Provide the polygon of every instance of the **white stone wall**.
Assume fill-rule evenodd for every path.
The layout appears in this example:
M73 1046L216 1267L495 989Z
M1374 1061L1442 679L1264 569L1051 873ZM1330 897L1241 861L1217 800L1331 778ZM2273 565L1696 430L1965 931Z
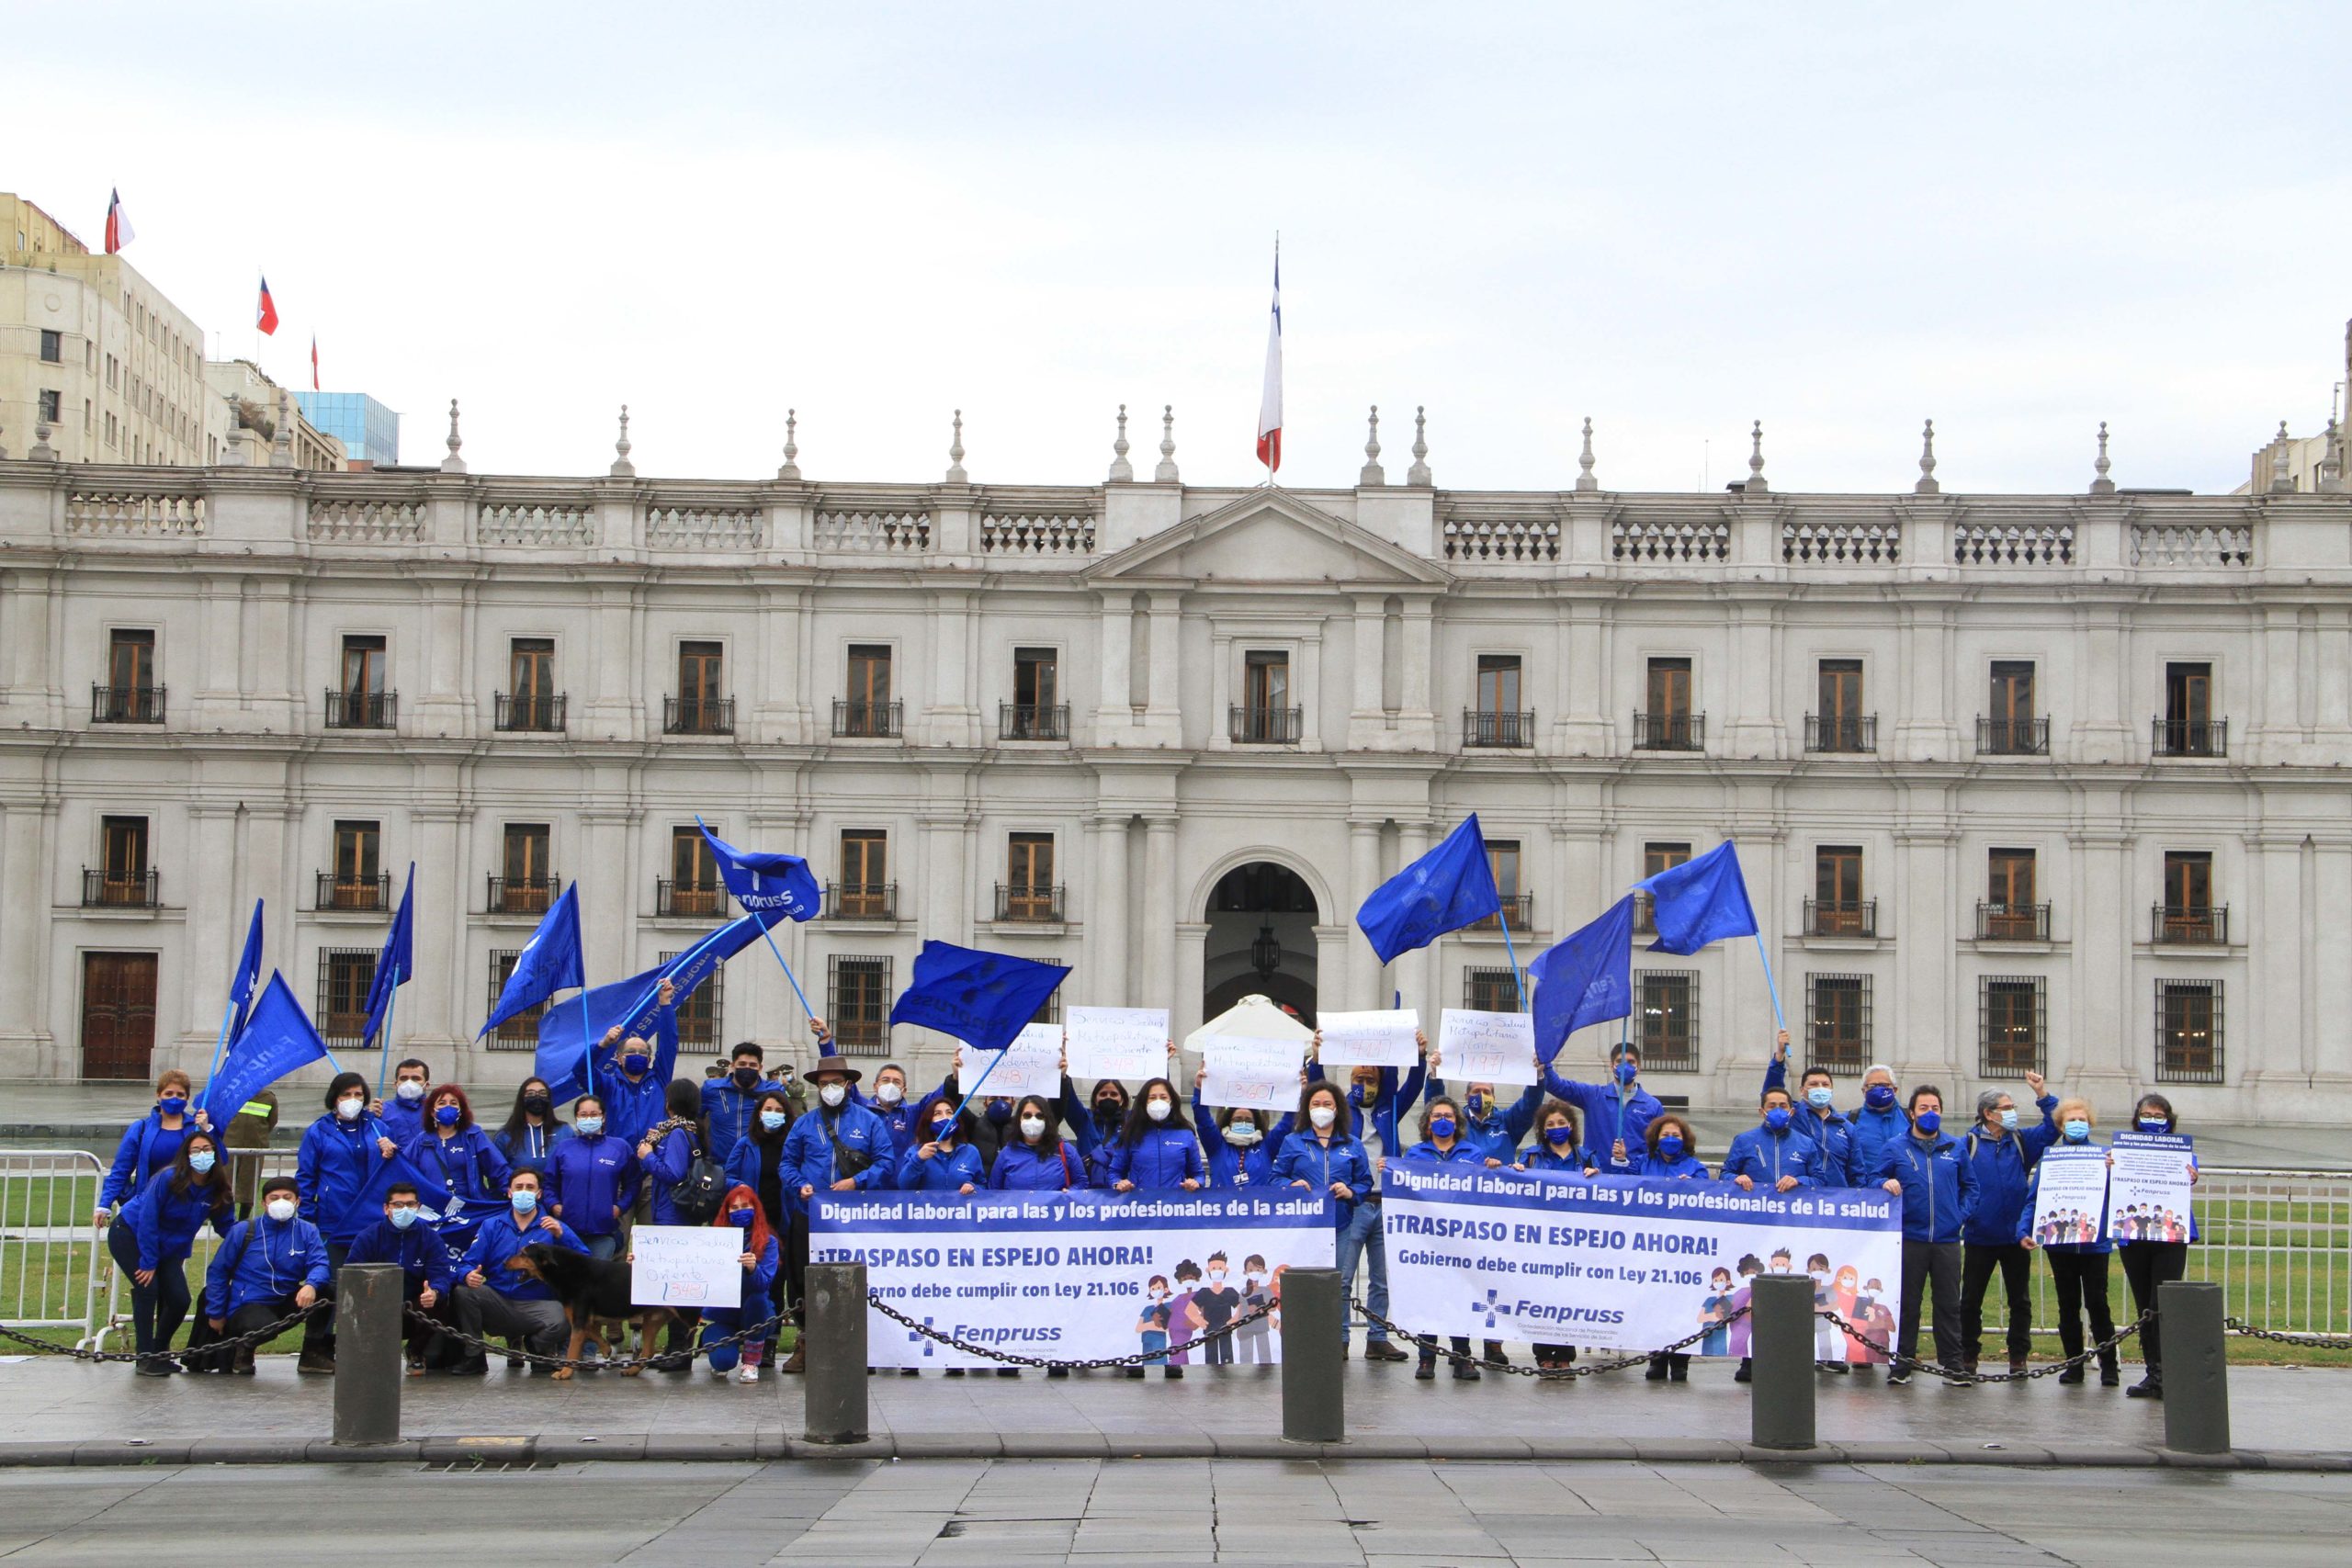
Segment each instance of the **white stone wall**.
M311 910L338 817L380 820L387 867L419 863L418 979L401 997L402 1043L475 1081L519 1077L523 1056L474 1051L492 949L519 947L533 919L481 913L506 822L550 823L553 870L581 883L592 976L615 978L689 944L709 920L652 919L672 829L700 812L730 839L802 852L832 881L843 829L888 830L899 919L793 926L778 941L820 1002L829 956L889 954L899 984L926 935L1074 963L1066 1001L1171 1005L1180 1033L1200 1021L1210 887L1237 864L1278 860L1307 882L1322 1005L1463 1006L1463 970L1504 963L1498 936L1465 932L1381 970L1350 921L1369 888L1474 809L1491 838L1519 839L1535 924L1520 961L1595 915L1639 874L1645 841L1738 842L1798 1039L1809 972L1871 976L1874 1055L1959 1094L1977 1088L1979 976L2045 979L2052 1080L2093 1091L2110 1120L2154 1073L2154 981L2222 980L2226 1082L2170 1090L2191 1115L2313 1121L2352 1116L2352 968L2340 961L2352 893L2352 502L2340 495L1968 497L1236 491L1159 485L1008 489L89 468L0 463L0 1077L75 1074L84 952L160 953L158 1063L208 1058L246 910L268 899L271 960L308 1004L322 947L373 947L384 919ZM1747 1102L1771 1040L1771 1010L1752 942L1651 964L1700 973L1700 1070L1652 1078L1703 1105ZM92 725L88 699L114 626L153 626L170 705L159 728ZM85 911L80 886L107 813L147 815L164 909ZM2211 950L2150 943L2165 851L2209 850L2232 941ZM388 638L397 733L325 729L322 706L346 633ZM1227 728L1249 649L1285 649L1305 730L1297 746L1236 745ZM1993 846L2036 850L2049 942L1978 942L1974 921ZM2226 758L2151 756L2167 660L2211 661ZM1694 755L1631 750L1648 657L1690 657L1706 744ZM1802 747L1820 658L1860 658L1877 752L1809 756ZM2049 757L1976 756L1991 660L2034 660ZM1463 750L1478 653L1518 653L1536 743L1523 751ZM725 644L733 737L662 735L682 638ZM1053 832L1067 921L1044 928L992 920L1011 832ZM493 733L514 636L554 637L565 735ZM1819 844L1860 844L1875 939L1801 936ZM1016 645L1056 648L1071 743L1000 740ZM890 644L904 741L833 738L851 643ZM808 1055L776 966L755 948L729 965L723 1028ZM942 1043L899 1030L897 1054L937 1066ZM99 516L75 496L134 497ZM1600 1030L1569 1047L1597 1061Z

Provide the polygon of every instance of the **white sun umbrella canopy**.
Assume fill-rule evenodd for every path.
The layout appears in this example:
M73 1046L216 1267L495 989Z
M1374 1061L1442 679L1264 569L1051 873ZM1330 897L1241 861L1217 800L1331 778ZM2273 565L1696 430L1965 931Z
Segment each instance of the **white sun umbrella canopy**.
M1306 1042L1312 1038L1314 1032L1266 997L1253 994L1244 997L1231 1008L1192 1032L1184 1043L1186 1049L1199 1051L1216 1037Z

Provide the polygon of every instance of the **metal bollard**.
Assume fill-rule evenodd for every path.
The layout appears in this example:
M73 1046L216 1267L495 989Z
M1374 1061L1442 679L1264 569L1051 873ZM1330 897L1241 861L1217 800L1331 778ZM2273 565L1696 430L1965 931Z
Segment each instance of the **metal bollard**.
M335 1365L333 1441L339 1446L397 1442L400 1437L400 1405L403 1377L403 1270L394 1264L346 1265L337 1276L334 1314Z
M2225 1454L2232 1449L2226 1376L2225 1303L2222 1285L2209 1282L2168 1281L2159 1286L2157 1301L2161 1322L2162 1380L2166 1448L2185 1453Z
M811 1265L807 1271L804 1308L805 1370L804 1438L810 1442L831 1444L864 1442L868 1435L867 1393L868 1321L866 1270L863 1263Z
M1345 1439L1343 1350L1347 1340L1340 1272L1335 1268L1312 1267L1286 1269L1281 1279L1283 1438L1296 1442L1340 1442Z
M1812 1281L1805 1276L1758 1275L1752 1282L1752 1332L1751 1437L1755 1446L1783 1450L1815 1447L1815 1316Z

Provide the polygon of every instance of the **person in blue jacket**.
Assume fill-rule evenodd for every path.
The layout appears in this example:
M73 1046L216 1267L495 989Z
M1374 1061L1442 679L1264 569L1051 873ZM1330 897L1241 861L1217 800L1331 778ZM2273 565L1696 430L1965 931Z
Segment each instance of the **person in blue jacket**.
M679 1048L674 985L666 977L658 984L652 1039L624 1033L618 1024L608 1030L594 1061L594 1085L606 1111L606 1133L634 1146L664 1113L668 1086L674 1077Z
M185 1269L198 1233L208 1224L222 1235L234 1224L234 1203L229 1173L220 1164L219 1141L208 1131L192 1129L180 1143L171 1162L124 1204L106 1237L116 1266L131 1280L136 1375L166 1377L181 1369L166 1354L192 1303Z
M779 1172L788 1213L786 1261L788 1303L798 1322L808 1257L811 1202L818 1191L888 1191L895 1185L896 1145L888 1128L877 1114L850 1102L849 1094L862 1075L842 1057L827 1054L805 1075L818 1102L794 1122L780 1155ZM797 1374L805 1369L805 1341L797 1341L792 1356L777 1370ZM820 1038L831 1042L819 1023Z
M724 1380L731 1370L740 1384L757 1383L765 1356L767 1337L765 1332L735 1344L717 1344L776 1315L771 1302L773 1281L780 1265L781 1249L751 1189L740 1185L730 1188L722 1200L719 1212L709 1223L715 1227L739 1230L744 1239L740 1259L743 1272L740 1296L734 1307L712 1307L702 1312L700 1338L713 1374Z
M968 1115L958 1117L956 1107L939 1100L929 1103L929 1122L922 1139L899 1157L895 1182L899 1190L973 1194L989 1180L979 1152L968 1143Z
M1677 1112L1662 1111L1647 1122L1633 1174L1657 1179L1681 1180L1712 1180L1710 1169L1700 1156L1695 1132L1686 1119ZM1690 1357L1688 1352L1657 1353L1650 1356L1644 1381L1686 1382Z
M566 1349L570 1330L565 1314L546 1283L505 1266L526 1245L544 1244L586 1254L590 1249L564 1222L542 1211L541 1176L535 1170L518 1168L510 1174L509 1212L487 1218L458 1267L457 1315L461 1332L476 1339L490 1336L520 1336L527 1351L542 1355L560 1355ZM458 1375L486 1374L487 1361L478 1351L450 1369Z
M1082 1190L1088 1185L1083 1163L1070 1144L1059 1136L1052 1106L1044 1097L1033 1094L1021 1097L1012 1109L1009 1134L989 1168L987 1185L990 1190Z
M1861 1106L1848 1116L1852 1132L1854 1187L1875 1184L1886 1148L1896 1145L1910 1135L1911 1123L1899 1101L1899 1092L1893 1070L1883 1064L1872 1064L1863 1072Z
M1269 1129L1266 1124L1270 1113L1248 1107L1228 1107L1213 1111L1203 1103L1202 1094L1207 1070L1204 1064L1197 1072L1192 1096L1193 1111L1207 1171L1207 1185L1215 1190L1269 1185L1272 1180L1275 1156L1295 1124L1295 1113L1285 1112Z
M185 1137L208 1122L204 1111L191 1109L189 1075L175 1067L159 1074L154 1109L130 1124L119 1141L116 1156L100 1189L96 1222L102 1229L111 1222L115 1206L144 1190L156 1173L170 1169Z
M205 1306L209 1325L216 1337L238 1337L307 1309L329 1293L332 1277L326 1244L317 1225L301 1216L297 1181L283 1176L267 1179L262 1186L263 1213L232 1226L207 1269ZM313 1314L305 1323L298 1371L333 1372L334 1360L323 1343L331 1311ZM252 1347L240 1348L228 1367L213 1361L213 1369L251 1376L255 1369Z
M1112 1184L1108 1168L1110 1152L1125 1127L1133 1100L1124 1083L1115 1079L1099 1079L1084 1100L1076 1096L1075 1088L1065 1077L1061 1101L1071 1141L1084 1163L1087 1174L1086 1185L1106 1189Z
M424 1129L425 1103L430 1077L430 1066L421 1059L410 1058L400 1062L394 1068L394 1093L390 1100L370 1100L367 1113L381 1122L396 1145L404 1148Z
M2042 1075L2028 1072L2024 1078L2037 1098L2038 1124L2020 1130L2018 1111L2009 1093L1991 1089L1979 1095L1977 1124L1962 1138L1963 1156L1972 1168L1977 1193L1962 1226L1962 1280L1961 1299L1962 1371L1977 1371L1984 1334L1984 1301L1996 1269L2003 1277L2007 1304L2007 1348L2009 1371L2024 1371L2031 1350L2031 1258L2016 1239L2020 1210L2030 1213L2030 1174L2042 1151L2057 1139L2060 1131L2051 1115L2059 1102L2046 1093Z
M1962 1270L1961 1230L1975 1195L1975 1176L1959 1140L1942 1130L1940 1090L1923 1084L1913 1089L1907 1104L1913 1133L1883 1151L1878 1173L1886 1190L1903 1199L1902 1274L1898 1342L1893 1348L1903 1359L1890 1366L1886 1382L1897 1386L1910 1382L1909 1361L1916 1352L1922 1292L1932 1282L1934 1300L1932 1321L1937 1365L1955 1386L1972 1386L1961 1372L1959 1294Z
M1182 1110L1172 1082L1164 1077L1148 1079L1109 1157L1112 1190L1124 1193L1142 1189L1197 1190L1205 1183L1206 1169L1200 1141Z
M1421 1141L1397 1156L1413 1162L1458 1163L1483 1167L1493 1163L1481 1145L1468 1139L1466 1122L1456 1101L1442 1093L1426 1102L1420 1120ZM1461 1381L1477 1381L1482 1375L1471 1355L1468 1337L1453 1336L1452 1377ZM1419 1337L1416 1380L1433 1380L1437 1350L1435 1336Z
M1525 1140L1544 1098L1541 1086L1531 1084L1507 1106L1499 1100L1493 1083L1470 1083L1462 1100L1464 1140L1479 1149L1490 1168L1514 1165L1519 1161L1521 1144ZM1433 1060L1430 1065L1430 1093L1444 1093L1444 1083L1435 1076L1441 1064Z
M433 1207L445 1213L442 1238L461 1250L469 1245L480 1219L465 1214L464 1202L498 1200L505 1194L511 1166L490 1135L476 1124L469 1099L459 1085L445 1084L430 1091L422 1131L403 1146L403 1152L420 1171L439 1179L441 1190L431 1195Z
M315 1224L326 1243L331 1269L340 1270L350 1243L380 1217L379 1168L399 1152L382 1122L367 1115L367 1079L356 1071L335 1075L324 1094L325 1111L307 1128L299 1148L295 1179L301 1194L301 1217ZM331 1355L333 1340L331 1322L320 1337Z
M553 1147L573 1134L554 1109L549 1083L535 1075L520 1083L508 1118L492 1139L511 1169L543 1170Z
M1816 1065L1804 1069L1792 1102L1797 1126L1821 1151L1821 1185L1827 1188L1849 1188L1866 1185L1871 1180L1858 1163L1860 1157L1854 1123L1834 1106L1834 1080L1827 1067ZM1763 1090L1787 1088L1786 1059L1791 1035L1781 1029L1764 1075Z
M2055 1314L2064 1355L2070 1361L2084 1352L2083 1316L2087 1310L2093 1344L2106 1341L2114 1334L2107 1282L2112 1244L2106 1232L2104 1214L2086 1214L2078 1227L2044 1240L2035 1236L2033 1224L2043 1163L2035 1162L2027 1195L2019 1209L2017 1241L2029 1250L2040 1246L2049 1261L2055 1289ZM2091 1140L2096 1117L2088 1101L2075 1096L2059 1100L2052 1114L2061 1136L2052 1148L2096 1148ZM2112 1388L2120 1384L2118 1351L2111 1344L2098 1351L2101 1386ZM2058 1373L2060 1384L2079 1384L2085 1381L2085 1366L2078 1363Z
M1603 1156L1602 1169L1609 1174L1631 1174L1641 1157L1647 1123L1663 1110L1661 1102L1639 1084L1640 1057L1638 1049L1629 1042L1620 1042L1610 1059L1611 1082L1586 1083L1566 1079L1557 1069L1556 1062L1543 1068L1542 1089L1576 1107L1583 1117L1588 1144Z
M1820 1148L1797 1126L1795 1111L1786 1089L1775 1089L1765 1091L1760 1099L1758 1124L1735 1135L1721 1168L1720 1179L1736 1183L1745 1191L1760 1185L1778 1192L1823 1185Z
M403 1273L403 1299L445 1326L455 1323L451 1293L457 1266L447 1242L424 1216L423 1196L413 1182L397 1179L387 1186L382 1220L354 1241L346 1258L349 1264L377 1263L397 1265ZM402 1319L408 1376L420 1376L426 1369L429 1350L440 1334L433 1325L404 1314Z
M2184 1279L2188 1245L2198 1240L2199 1231L2191 1213L2185 1240L2152 1239L2131 1234L2117 1236L2117 1260L2125 1276L2134 1307L2143 1314L2159 1306L2162 1284ZM2144 1369L2143 1380L2126 1389L2126 1397L2162 1400L2164 1386L2160 1312L2145 1323L2139 1337ZM2143 1094L2133 1108L2132 1130L2144 1134L2178 1134L2178 1117L2167 1097L2152 1091ZM2188 1160L2187 1179L2193 1189L2199 1180L2199 1169L2192 1154Z
M910 1099L907 1073L899 1064L888 1063L876 1069L872 1095L859 1089L852 1089L851 1101L875 1113L891 1132L895 1154L902 1154L913 1145L917 1134L926 1125L928 1118L922 1114L922 1103Z
M1367 1278L1366 1306L1385 1318L1389 1304L1377 1208L1368 1203L1375 1181L1369 1155L1349 1123L1343 1093L1334 1083L1316 1079L1304 1088L1295 1126L1275 1157L1272 1177L1295 1188L1329 1193L1333 1201L1337 1261L1341 1273L1342 1301L1353 1302L1356 1275L1363 1267ZM1387 1328L1375 1321L1367 1329L1366 1360L1400 1361L1406 1355L1390 1343ZM1346 1356L1350 1326L1343 1319L1342 1351ZM1370 1211L1371 1223L1361 1224L1358 1216Z
M545 1195L550 1213L570 1226L586 1245L592 1257L607 1259L619 1256L621 1220L635 1205L643 1177L633 1145L605 1132L605 1108L599 1096L583 1094L573 1105L573 1136L556 1146L543 1173Z
M704 1119L709 1130L712 1157L725 1164L739 1140L750 1134L755 1122L759 1096L771 1092L785 1093L786 1086L763 1071L763 1049L756 1042L740 1042L731 1052L729 1074L724 1079L706 1080L701 1087Z
M1534 1141L1515 1163L1520 1171L1550 1172L1575 1177L1596 1175L1599 1162L1590 1150L1579 1144L1575 1109L1563 1100L1544 1102L1534 1120ZM1561 1374L1576 1361L1575 1346L1537 1341L1532 1349L1539 1370ZM1498 1359L1499 1344L1488 1345L1488 1359Z
M772 1230L780 1235L788 1235L794 1201L785 1183L784 1147L798 1114L783 1089L768 1090L757 1097L752 1129L721 1161L729 1183L751 1186L759 1196Z
M679 1215L673 1194L678 1184L686 1178L695 1159L703 1152L706 1135L702 1120L700 1085L675 1079L668 1087L664 1118L642 1133L636 1150L649 1195L650 1223L661 1226L695 1223Z

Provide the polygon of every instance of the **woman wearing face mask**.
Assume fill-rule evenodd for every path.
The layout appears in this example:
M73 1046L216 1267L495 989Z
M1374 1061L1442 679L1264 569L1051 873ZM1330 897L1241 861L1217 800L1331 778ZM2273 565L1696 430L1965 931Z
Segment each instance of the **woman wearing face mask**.
M1689 1122L1677 1112L1664 1111L1651 1118L1645 1129L1642 1145L1636 1155L1634 1175L1663 1179L1710 1180L1710 1170L1698 1153L1696 1136ZM1686 1382L1690 1357L1686 1351L1652 1355L1644 1378L1651 1382ZM1744 1355L1744 1321L1731 1325L1733 1348Z
M233 1202L227 1171L220 1168L218 1141L209 1132L191 1129L175 1149L171 1162L124 1204L106 1240L117 1266L132 1281L132 1313L137 1375L164 1378L180 1369L166 1353L192 1303L184 1269L198 1234L207 1224L222 1235L233 1224Z
M1578 1141L1575 1109L1563 1100L1551 1100L1543 1105L1536 1118L1535 1140L1514 1168L1522 1171L1545 1171L1589 1177L1598 1173L1598 1158Z
M2161 1284L2185 1278L2187 1246L2198 1238L2193 1218L2187 1230L2187 1240L2135 1239L2120 1241L2118 1251L2135 1309L2143 1314L2157 1305ZM2159 1317L2151 1317L2139 1335L2145 1364L2144 1378L2126 1390L2129 1397L2162 1399L2164 1393ZM2177 1134L2177 1119L2168 1098L2155 1092L2143 1095L2134 1108L2133 1129L2143 1134ZM2192 1187L2197 1182L2199 1172L2192 1157L2188 1175ZM2143 1227L2150 1235L2162 1235L2156 1226Z
M728 1183L751 1187L758 1196L772 1230L781 1236L788 1233L792 1205L784 1179L783 1150L797 1115L787 1096L780 1089L771 1089L757 1098L748 1135L740 1140L723 1162Z
M380 1122L367 1114L367 1080L357 1072L342 1072L332 1080L323 1098L326 1110L305 1133L299 1149L295 1179L301 1193L301 1217L314 1224L326 1243L331 1270L342 1269L351 1243L381 1217L375 1182L378 1168L399 1152ZM331 1322L321 1335L317 1348L305 1351L303 1371L331 1371L334 1341ZM326 1364L315 1364L322 1353Z
M1108 1188L1112 1183L1109 1167L1111 1152L1124 1132L1132 1100L1125 1085L1116 1079L1099 1079L1086 1098L1078 1098L1075 1086L1064 1076L1062 1107L1087 1106L1086 1111L1068 1117L1070 1140L1086 1167L1088 1186Z
M2038 1244L2033 1230L2039 1179L2044 1166L2037 1161L2018 1220L2017 1243L2029 1251L2041 1244L2049 1262L2055 1287L2057 1327L2064 1355L2070 1360L2084 1351L2083 1314L2088 1312L2092 1342L2104 1342L2113 1334L2108 1281L2111 1243L2098 1224L2070 1220L2061 1237ZM2088 1101L2076 1096L2059 1100L2052 1116L2061 1132L2057 1148L2095 1147L2091 1140L2096 1117ZM2120 1386L2118 1350L2110 1345L2098 1352L2101 1387ZM2060 1384L2081 1384L2085 1380L2085 1367L2078 1363L2057 1374Z
M421 1131L403 1150L416 1168L440 1179L442 1191L433 1196L434 1207L444 1210L449 1226L443 1232L446 1240L461 1250L469 1245L480 1217L466 1215L464 1205L470 1201L493 1201L504 1196L511 1168L490 1136L475 1123L469 1099L460 1087L448 1083L428 1091Z
M526 1079L518 1088L510 1114L501 1129L492 1134L492 1142L511 1170L543 1171L553 1147L572 1135L572 1130L557 1116L548 1082L536 1077Z
M240 1337L311 1306L327 1292L332 1277L327 1247L317 1226L300 1215L301 1204L295 1179L274 1176L262 1184L263 1214L233 1225L212 1258L206 1275L205 1311L213 1337ZM331 1312L322 1311L305 1320L298 1371L333 1371L333 1355L323 1341ZM248 1347L238 1349L230 1364L209 1359L209 1370L253 1375L254 1352Z
M1124 1193L1141 1189L1198 1190L1207 1176L1200 1142L1178 1104L1174 1085L1163 1077L1148 1080L1109 1157L1113 1190Z
M644 1176L650 1223L660 1225L689 1224L703 1217L700 1210L690 1219L677 1208L676 1190L707 1150L707 1129L702 1118L702 1098L698 1082L674 1078L667 1087L663 1119L646 1131L636 1150ZM665 1334L665 1350L683 1353L691 1343L696 1309L682 1308ZM770 1160L768 1181L770 1192L760 1199L763 1206L772 1199L782 1208ZM686 1355L673 1370L689 1370L692 1356Z
M1213 1112L1202 1103L1202 1089L1206 1075L1205 1065L1197 1071L1193 1094L1193 1108L1208 1178L1206 1185L1216 1190L1271 1184L1275 1155L1295 1124L1295 1116L1287 1111L1267 1130L1268 1112L1250 1108L1225 1108Z
M744 1274L737 1306L707 1309L702 1314L701 1343L707 1348L707 1359L713 1373L723 1380L731 1369L740 1383L756 1383L765 1357L766 1335L734 1345L713 1345L712 1341L729 1337L774 1315L770 1296L780 1264L780 1244L767 1225L753 1191L740 1184L729 1190L712 1224L717 1228L739 1230L744 1239L740 1259Z
M1451 1097L1441 1095L1428 1102L1420 1119L1422 1141L1404 1152L1400 1157L1416 1162L1486 1165L1488 1160L1481 1146L1465 1136L1466 1128L1458 1105ZM1452 1376L1460 1381L1476 1381L1482 1376L1476 1362L1469 1359L1469 1339L1464 1336L1452 1336ZM1437 1349L1434 1337L1421 1337L1415 1377L1419 1380L1433 1380Z
M115 1206L144 1190L157 1173L170 1169L186 1136L207 1122L203 1111L191 1110L189 1077L178 1069L168 1069L158 1077L155 1108L129 1126L119 1144L115 1158L100 1190L96 1222L102 1229L110 1222Z
M918 1142L899 1158L896 1177L898 1190L971 1195L988 1181L987 1170L978 1151L970 1145L967 1134L969 1116L957 1117L956 1106L940 1100L926 1104L927 1122Z
M1303 1089L1296 1124L1274 1158L1273 1179L1295 1188L1326 1192L1333 1199L1337 1260L1340 1270L1342 1301L1352 1301L1356 1277L1368 1254L1377 1256L1383 1244L1375 1210L1371 1224L1359 1224L1359 1214L1374 1181L1370 1159L1362 1142L1354 1134L1340 1088L1331 1083L1315 1079ZM1404 1354L1390 1344L1386 1328L1375 1323L1369 1327L1366 1359L1402 1360ZM1385 1317L1388 1303L1384 1268L1368 1271L1367 1307ZM1350 1327L1343 1318L1343 1358Z
M1034 1094L1022 1097L1012 1110L1012 1136L1004 1143L989 1172L987 1186L993 1190L1067 1190L1082 1189L1087 1185L1082 1166L1071 1146L1058 1136L1049 1101Z

